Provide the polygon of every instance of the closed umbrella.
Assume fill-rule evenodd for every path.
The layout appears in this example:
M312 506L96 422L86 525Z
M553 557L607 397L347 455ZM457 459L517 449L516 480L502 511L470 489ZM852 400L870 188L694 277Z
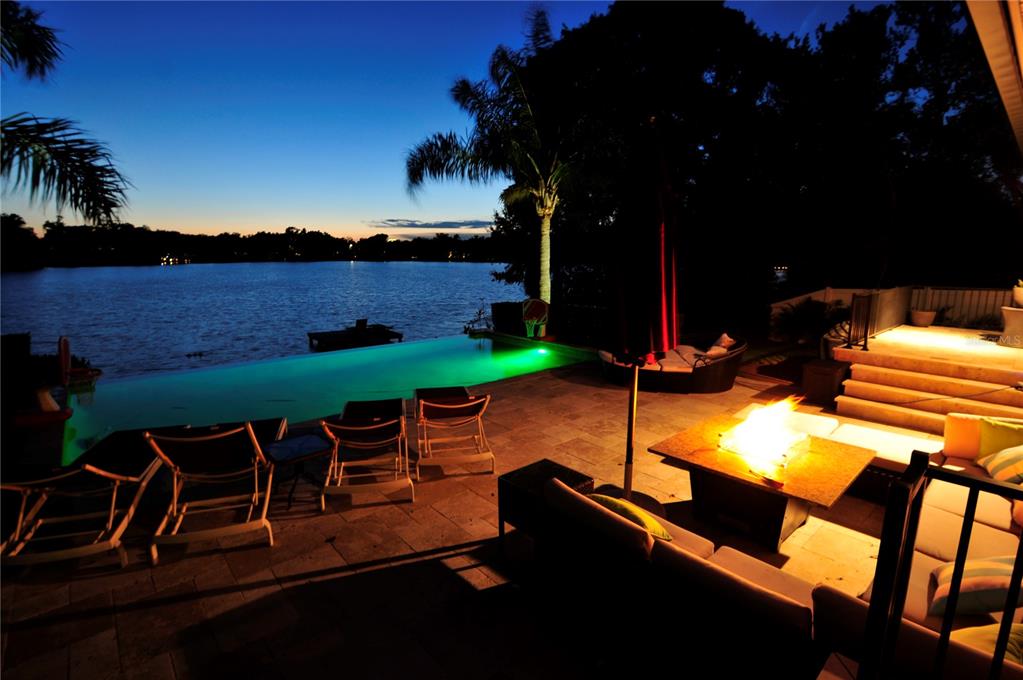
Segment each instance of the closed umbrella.
M615 247L621 254L615 265L615 303L617 318L607 348L617 360L631 367L624 483L625 497L631 496L638 377L640 367L664 357L665 353L679 344L678 267L676 248L678 237L673 195L665 162L658 146L647 154L654 162L646 165L648 171L633 174L637 179L630 188L629 200L617 221L621 228Z

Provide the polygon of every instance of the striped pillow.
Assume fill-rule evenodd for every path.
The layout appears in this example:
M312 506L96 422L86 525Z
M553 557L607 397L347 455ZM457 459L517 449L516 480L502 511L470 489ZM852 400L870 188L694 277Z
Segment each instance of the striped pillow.
M1004 449L995 453L978 459L977 464L985 468L991 477L996 480L1016 484L1023 483L1023 444Z
M958 603L956 607L956 615L969 614L980 614L1003 611L1012 572L1015 556L981 558L966 560ZM954 562L948 562L934 569L932 575L936 585L929 610L929 615L940 616L944 614L954 569ZM1023 590L1021 590L1018 605L1023 605Z

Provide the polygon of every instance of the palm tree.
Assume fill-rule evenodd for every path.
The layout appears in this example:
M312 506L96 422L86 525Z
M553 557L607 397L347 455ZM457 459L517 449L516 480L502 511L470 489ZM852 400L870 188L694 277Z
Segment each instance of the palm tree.
M61 118L38 118L26 112L4 117L0 123L0 176L16 189L27 188L30 198L42 201L54 200L58 208L66 205L90 222L99 223L115 221L117 211L126 203L125 191L130 185L114 166L109 150L101 143L90 139L72 121ZM14 0L3 0L0 28L3 64L9 70L23 70L26 77L43 80L55 67L62 53L54 29L39 24L41 13L22 6Z
M450 93L459 107L473 118L474 127L464 138L453 132L434 134L411 150L407 158L407 178L409 192L414 194L427 179L459 179L475 183L485 183L498 178L510 179L512 183L500 196L506 204L526 199L532 200L540 221L539 297L549 303L551 299L550 236L552 218L559 202L559 189L569 170L569 163L561 155L560 140L544 131L523 76L526 61L553 43L546 13L536 9L529 18L530 28L527 48L517 52L500 45L492 55L489 66L490 80L473 83L463 78L456 81Z

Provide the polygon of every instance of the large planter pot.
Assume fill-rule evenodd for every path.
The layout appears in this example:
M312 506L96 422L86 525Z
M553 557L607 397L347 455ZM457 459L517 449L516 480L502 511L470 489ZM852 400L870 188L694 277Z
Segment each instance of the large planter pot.
M920 327L927 327L933 324L937 313L935 310L910 310L910 318L912 325Z
M522 302L497 302L491 304L491 314L493 327L496 332L502 333L510 335L521 336L525 336L525 326L522 320Z
M1023 308L1023 287L1019 286L1015 286L1012 290L1012 297L1014 305L1017 307Z

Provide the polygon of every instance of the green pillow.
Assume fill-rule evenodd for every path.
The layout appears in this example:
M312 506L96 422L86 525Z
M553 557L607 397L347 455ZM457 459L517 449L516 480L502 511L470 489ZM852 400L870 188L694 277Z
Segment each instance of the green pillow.
M979 458L976 463L983 467L993 479L1013 484L1023 484L1023 444L1002 450L996 453Z
M588 494L590 499L611 511L631 521L647 530L655 537L667 541L671 541L672 537L657 520L653 515L632 503L628 501L601 494Z
M993 654L999 630L999 623L982 626L962 628L951 633L951 639L960 643L974 647L988 653ZM1014 622L1011 626L1005 658L1018 664L1023 664L1023 624Z
M1012 573L1015 556L1002 556L966 560L958 601L955 615L976 614L983 614L1002 611L1005 604ZM929 615L944 616L955 563L949 562L936 567L932 572L932 577L937 582L929 610ZM1023 605L1023 592L1022 590L1016 606Z
M980 437L978 458L990 455L1008 448L1023 445L1023 423L1012 423L990 418L982 418L980 426Z

